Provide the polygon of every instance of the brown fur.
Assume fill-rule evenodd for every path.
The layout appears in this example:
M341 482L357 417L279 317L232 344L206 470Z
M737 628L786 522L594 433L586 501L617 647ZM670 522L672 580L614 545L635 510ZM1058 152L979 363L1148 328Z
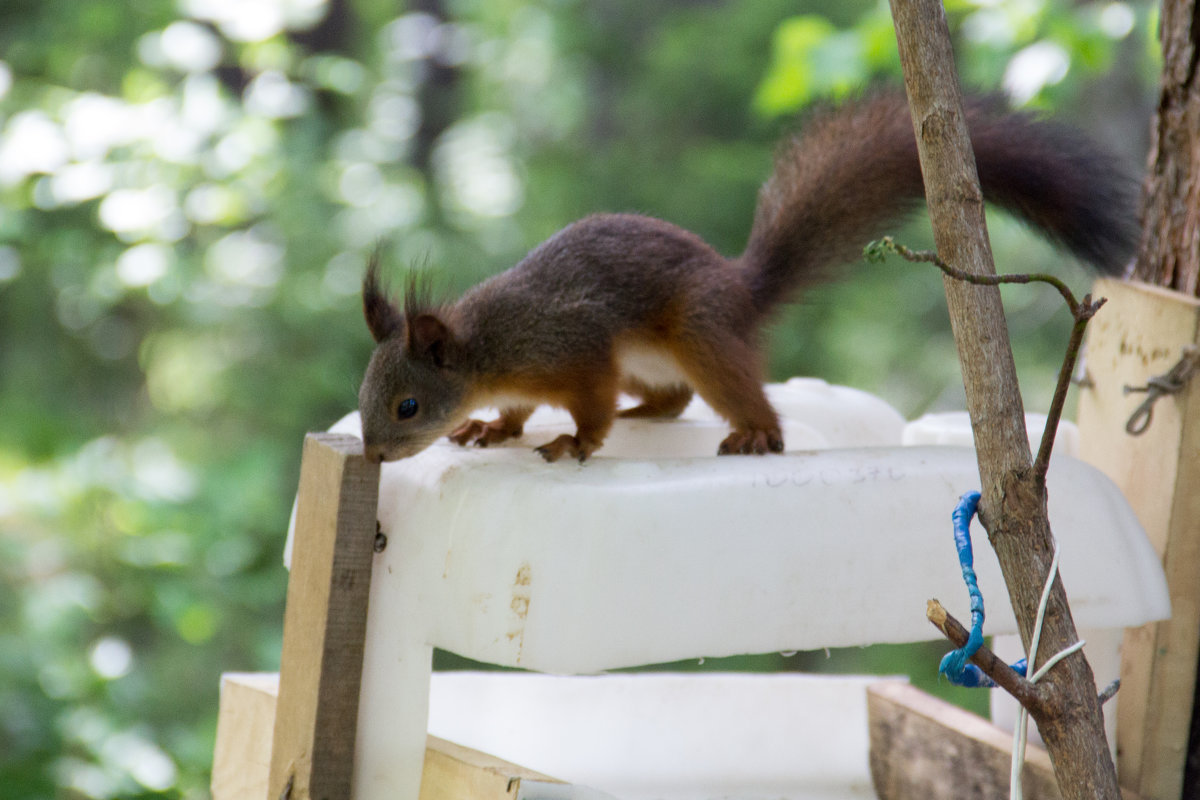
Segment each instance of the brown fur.
M582 461L601 446L614 418L619 389L639 397L643 404L624 416L674 416L681 412L694 390L733 426L720 453L766 453L784 449L778 419L762 391L763 371L758 332L772 309L805 284L823 278L827 266L854 257L867 241L921 202L923 191L910 119L902 95L880 94L814 117L803 133L782 146L773 176L763 188L746 251L737 259L725 259L694 234L663 221L635 215L596 215L567 226L509 270L478 285L453 304L436 309L412 286L402 313L385 298L374 258L364 281L364 313L378 345L359 393L367 455L378 460L409 456L446 433L460 444L490 445L520 434L531 409L542 403L567 408L578 428L538 449L551 462L567 454ZM1018 114L1002 114L985 101L972 101L968 111L985 196L1011 210L1078 254L1109 270L1119 265L1133 245L1132 187L1102 154L1077 134ZM499 404L502 417L490 424L467 419L472 409ZM416 402L416 412L403 419L396 413L405 398Z

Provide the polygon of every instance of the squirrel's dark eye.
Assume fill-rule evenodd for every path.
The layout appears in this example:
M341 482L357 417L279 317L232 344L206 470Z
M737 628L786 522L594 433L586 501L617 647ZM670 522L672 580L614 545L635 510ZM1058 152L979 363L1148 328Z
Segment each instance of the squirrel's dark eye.
M407 419L414 416L418 409L418 404L416 398L407 398L398 403L396 409L396 415L398 419Z

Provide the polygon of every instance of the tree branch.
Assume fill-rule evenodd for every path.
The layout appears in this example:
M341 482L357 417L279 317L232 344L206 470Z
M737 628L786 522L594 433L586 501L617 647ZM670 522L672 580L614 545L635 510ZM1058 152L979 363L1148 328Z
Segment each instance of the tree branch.
M1089 295L1085 295L1082 303L1073 309L1075 320L1058 377L1055 392L1047 413L1047 421L1042 436L1038 452L1034 462L1034 478L1040 488L1044 492L1049 462L1057 430L1088 322L1105 302L1105 298L1092 302Z
M1040 708L1043 702L1036 685L1031 683L1015 671L984 644L969 660L978 667L1001 688L1005 690L1027 709ZM964 647L970 634L965 627L944 608L937 599L927 601L927 618L952 643L957 647Z

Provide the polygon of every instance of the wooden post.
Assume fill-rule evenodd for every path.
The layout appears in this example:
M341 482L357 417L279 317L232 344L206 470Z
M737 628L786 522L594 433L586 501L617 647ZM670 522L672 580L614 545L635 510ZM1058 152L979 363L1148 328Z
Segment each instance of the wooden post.
M379 466L364 460L361 442L353 436L309 433L304 444L284 628L278 703L273 732L267 800L350 800L358 706L377 513Z
M1144 393L1125 394L1124 386L1145 386L1149 378L1166 373L1179 360L1183 346L1200 342L1200 299L1151 285L1104 279L1097 284L1094 294L1110 300L1090 324L1086 369L1093 385L1081 391L1078 415L1082 457L1103 471L1122 489L1163 561L1172 603L1172 618L1127 631L1122 648L1121 688L1118 697L1117 756L1120 783L1150 800L1178 800L1181 794L1200 639L1200 376L1194 377L1181 394L1161 397L1153 406L1151 424L1141 436L1129 435L1124 428L1132 413L1147 399Z

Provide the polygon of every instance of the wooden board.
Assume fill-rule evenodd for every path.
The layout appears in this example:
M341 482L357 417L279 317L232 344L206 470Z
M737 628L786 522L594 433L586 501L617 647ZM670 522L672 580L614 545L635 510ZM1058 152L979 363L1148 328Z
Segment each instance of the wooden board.
M518 796L522 779L553 783L562 782L481 752L432 736L428 736L420 792L420 800L510 800Z
M220 708L211 787L213 800L244 800L267 795L270 753L279 687L279 676L275 674L228 673L222 676ZM531 770L430 735L427 742L419 800L510 800L518 796L521 781L561 782Z
M1179 395L1163 397L1154 405L1151 426L1140 436L1130 436L1124 428L1132 412L1146 399L1144 394L1125 394L1122 387L1144 385L1149 377L1164 374L1178 361L1183 346L1197 342L1200 329L1200 300L1158 287L1105 279L1098 282L1094 293L1110 300L1089 325L1085 367L1093 385L1081 391L1078 414L1082 458L1101 469L1122 489L1163 561L1172 602L1172 619L1128 631L1122 647L1121 689L1118 695L1117 758L1120 782L1150 800L1178 800L1181 792L1200 639L1200 466L1200 378Z
M870 772L879 800L1004 800L1008 797L1013 735L974 714L932 696L902 681L885 681L868 688L868 716L870 747ZM1040 746L1028 746L1023 782L1025 800L1058 800L1059 794L1048 754Z
M273 731L268 798L350 800L358 706L377 511L379 465L365 461L360 440L352 436L309 433L304 442L291 567L287 593L278 703Z
M278 689L278 674L228 673L221 677L218 721L211 779L212 800L244 800L267 797L272 738Z
M934 697L902 681L884 681L868 688L868 717L870 744L870 769L875 790L880 800L1008 800L1012 745L1012 734L972 713ZM1022 780L1024 800L1057 800L1061 797L1048 753L1032 742L1027 748ZM1122 788L1122 800L1137 800L1137 795Z

